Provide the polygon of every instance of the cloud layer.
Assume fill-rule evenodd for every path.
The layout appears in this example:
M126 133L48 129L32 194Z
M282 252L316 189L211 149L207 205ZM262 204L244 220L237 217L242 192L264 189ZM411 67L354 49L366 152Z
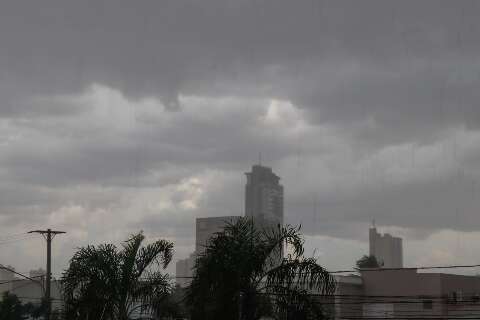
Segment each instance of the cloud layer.
M423 263L421 251L432 253L430 261L437 263L451 259L432 243L440 238L444 245L461 235L467 238L478 236L480 129L479 92L480 44L478 40L480 4L476 1L331 1L235 1L205 0L145 1L135 5L127 1L45 1L37 4L20 0L0 4L0 217L2 232L7 235L47 226L67 229L69 235L59 244L57 269L63 268L74 247L91 242L120 241L141 228L153 237L164 236L177 242L178 256L186 256L191 248L194 216L243 214L243 174L262 151L263 159L281 176L286 192L286 221L301 225L311 241L323 247L332 238L338 246L360 257L366 238L366 229L371 220L400 233L416 245L407 258L412 264ZM0 248L6 254L21 247L26 254L1 263L32 265L41 260L40 244L28 241ZM347 260L324 251L331 266L344 264Z

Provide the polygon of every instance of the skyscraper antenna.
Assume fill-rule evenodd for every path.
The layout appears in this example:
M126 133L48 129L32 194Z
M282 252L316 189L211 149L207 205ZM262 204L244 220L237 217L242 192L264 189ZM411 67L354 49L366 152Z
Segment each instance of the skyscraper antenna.
M376 224L375 219L372 219L372 228L376 228Z
M259 164L261 167L262 163L262 154L263 153L259 152Z

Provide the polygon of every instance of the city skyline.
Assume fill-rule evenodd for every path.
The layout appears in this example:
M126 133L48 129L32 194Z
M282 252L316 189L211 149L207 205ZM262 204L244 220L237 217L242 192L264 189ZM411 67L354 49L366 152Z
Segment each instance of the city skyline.
M283 187L279 183L280 177L273 173L272 168L262 166L260 163L252 166L252 171L246 173L246 180L243 197L245 205L243 217L251 218L259 229L270 228L279 226L283 226ZM188 286L194 273L195 262L198 256L201 256L210 240L217 232L221 232L226 225L236 223L241 216L222 216L218 217L195 217L195 250L187 257L183 259L177 260L175 267L176 280L176 284L182 287Z

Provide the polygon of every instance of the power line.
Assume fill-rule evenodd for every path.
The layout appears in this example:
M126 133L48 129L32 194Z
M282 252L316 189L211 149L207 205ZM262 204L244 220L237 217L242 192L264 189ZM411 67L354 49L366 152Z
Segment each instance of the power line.
M23 233L13 234L12 235L0 236L0 241L3 241L4 239L8 239L24 235L26 235L29 233L24 232Z
M29 279L24 280L26 279L14 279L12 280L4 281L0 282L0 286L2 284L6 284L25 281L29 280L27 281L33 281ZM43 278L43 276L33 276L35 277L30 277L31 279L38 278ZM37 282L36 280L35 282Z
M447 269L470 268L480 267L480 264L476 264L472 265L458 265L436 266L424 266L414 267L392 268L380 268L358 269L346 270L328 271L328 273L333 274L353 273L364 272L381 272L390 271L413 270L424 270ZM184 279L188 279L195 278L192 276L176 276L174 278Z
M20 276L26 279L39 284L42 288L43 290L43 286L41 282L37 280L33 279L33 277L30 277L18 272L11 268L0 265L0 269L2 269L8 271L12 273Z
M34 236L29 235L31 236L26 236L18 238L13 238L4 240L0 240L0 245L8 244L17 242L27 240L38 238Z
M330 274L352 273L365 272L381 272L390 271L413 270L425 270L444 269L448 269L469 268L473 268L480 267L480 264L475 264L471 265L457 265L435 266L425 266L413 267L391 268L375 268L361 269L345 270L333 271L329 271Z

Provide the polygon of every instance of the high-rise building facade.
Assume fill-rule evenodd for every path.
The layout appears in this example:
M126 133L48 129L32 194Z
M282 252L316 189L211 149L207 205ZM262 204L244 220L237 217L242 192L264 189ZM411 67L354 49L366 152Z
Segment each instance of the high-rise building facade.
M278 225L282 226L284 217L283 206L283 186L279 183L280 179L270 168L259 165L254 165L251 172L246 173L247 179L245 190L245 216L253 218L256 224L262 227L275 227ZM199 254L203 253L210 238L217 232L221 232L227 223L234 223L241 217L235 216L218 217L196 218L196 224L195 251L188 258L177 261L176 266L177 285L184 287L188 286L193 275L195 261ZM279 250L279 257L283 256L283 250Z
M279 183L280 179L270 168L259 165L254 165L251 172L246 172L247 182L245 188L245 217L253 217L256 223L265 226L272 226L283 225L284 214L283 203L283 186Z
M382 267L387 268L403 268L403 249L402 238L394 237L389 234L382 234L378 233L376 227L374 226L369 229L369 234L370 256L375 256L378 262Z

